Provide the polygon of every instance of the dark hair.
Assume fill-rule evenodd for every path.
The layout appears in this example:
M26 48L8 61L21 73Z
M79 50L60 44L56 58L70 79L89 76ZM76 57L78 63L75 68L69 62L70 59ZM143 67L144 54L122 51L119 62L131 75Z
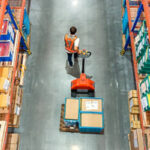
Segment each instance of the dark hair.
M77 32L77 28L73 26L70 28L70 33L73 34L75 34Z

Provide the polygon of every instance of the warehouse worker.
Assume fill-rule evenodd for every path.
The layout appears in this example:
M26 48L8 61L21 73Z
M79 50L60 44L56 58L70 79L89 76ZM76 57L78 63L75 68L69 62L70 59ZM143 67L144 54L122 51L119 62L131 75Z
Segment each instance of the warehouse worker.
M78 53L80 52L79 49L79 38L75 35L77 31L77 28L73 26L70 28L70 33L65 35L64 41L65 39L65 48L67 53L68 59L69 64L71 68L73 67L72 56L74 53L74 60L77 61L78 59Z

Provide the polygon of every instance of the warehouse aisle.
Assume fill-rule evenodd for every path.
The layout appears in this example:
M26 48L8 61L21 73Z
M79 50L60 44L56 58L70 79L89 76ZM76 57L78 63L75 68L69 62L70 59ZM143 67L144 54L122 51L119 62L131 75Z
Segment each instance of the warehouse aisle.
M32 32L31 47L33 54L29 57L28 62L25 81L23 104L21 122L21 126L18 132L21 132L21 142L20 149L23 150L90 150L128 150L128 144L127 135L129 132L128 107L127 100L127 93L129 90L134 88L132 68L130 53L128 53L123 58L119 54L121 47L121 1L115 0L111 1L107 0L56 0L32 0L31 6L30 19L32 22ZM88 75L92 75L94 80L96 81L96 96L105 98L104 99L105 131L105 135L94 135L63 133L59 132L60 107L63 102L64 104L64 98L70 96L70 81L75 78L67 74L65 69L66 57L64 50L64 44L63 37L71 25L77 26L80 39L80 48L86 48L92 52L92 56L86 61L86 71Z

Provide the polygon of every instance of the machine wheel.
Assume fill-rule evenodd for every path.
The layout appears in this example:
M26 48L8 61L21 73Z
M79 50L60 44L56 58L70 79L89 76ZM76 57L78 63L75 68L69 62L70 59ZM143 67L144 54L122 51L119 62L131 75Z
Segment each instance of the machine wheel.
M90 97L95 97L95 91L88 91L89 98Z
M71 97L76 97L76 90L72 90L71 93Z

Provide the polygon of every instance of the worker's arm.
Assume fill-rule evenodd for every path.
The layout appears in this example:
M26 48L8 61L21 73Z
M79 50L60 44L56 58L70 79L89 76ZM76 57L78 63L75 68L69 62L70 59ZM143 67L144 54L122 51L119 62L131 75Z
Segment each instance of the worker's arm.
M78 53L80 53L81 50L79 50L79 41L80 41L78 37L75 41L74 48L74 50Z
M74 49L78 54L80 54L82 50L79 50L79 47L75 46Z

